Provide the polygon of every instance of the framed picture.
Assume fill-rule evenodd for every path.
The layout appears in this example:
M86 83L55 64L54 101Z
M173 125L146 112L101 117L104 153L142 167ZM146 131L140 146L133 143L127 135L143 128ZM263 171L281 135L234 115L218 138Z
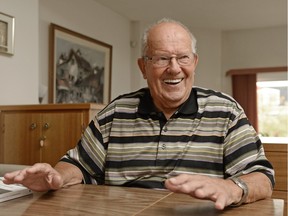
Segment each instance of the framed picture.
M2 53L12 55L14 54L14 33L15 23L15 19L14 17L0 12L0 53Z
M106 104L110 101L111 87L111 75L112 53L112 46L94 39L52 23L50 26L49 57L49 103L95 103Z

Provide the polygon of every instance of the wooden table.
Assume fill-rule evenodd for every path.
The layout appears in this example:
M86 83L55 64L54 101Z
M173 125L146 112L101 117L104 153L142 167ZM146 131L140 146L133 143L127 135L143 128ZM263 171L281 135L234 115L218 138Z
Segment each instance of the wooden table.
M284 204L283 200L277 199L268 199L234 208L227 207L224 211L219 211L215 210L213 202L193 198L187 195L174 193L164 190L157 190L136 188L132 188L109 186L83 185L76 185L56 191L52 191L45 193L36 193L20 198L0 203L0 215L11 215L16 216L21 215L34 216L51 215L55 216L62 215L111 215L115 216L124 215L145 215L149 216L154 215L158 216L163 215L167 216L172 215L195 215L199 216L203 215L207 216L218 215L231 215L235 216L240 215L250 216L248 215L259 216L271 215L283 216L283 208Z

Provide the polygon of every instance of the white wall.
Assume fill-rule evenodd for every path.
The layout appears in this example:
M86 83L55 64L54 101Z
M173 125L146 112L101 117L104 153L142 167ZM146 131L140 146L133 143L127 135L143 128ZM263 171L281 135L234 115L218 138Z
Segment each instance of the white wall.
M247 30L231 31L223 32L222 43L222 90L226 92L232 92L231 87L231 78L225 76L226 72L231 69L251 68L264 67L268 67L287 66L287 26L281 27L262 28Z
M0 54L0 104L29 104L38 103L38 87L39 53L38 40L39 36L38 21L39 20L38 13L38 0L0 0L0 12L10 15L15 17L15 50L14 55L11 56Z
M85 0L85 2L80 0L39 0L39 5L40 19L39 23L40 33L40 42L39 46L41 59L40 60L40 66L41 70L40 83L47 85L48 81L48 31L50 22L58 25L109 44L113 46L112 66L111 99L115 98L119 94L125 93L131 90L130 81L130 21L106 8L92 0Z
M0 104L29 104L38 103L38 84L48 85L48 74L49 46L48 27L51 22L109 44L113 45L112 70L112 99L121 94L146 86L146 81L142 77L137 65L137 59L140 55L140 40L142 32L148 23L132 22L116 13L92 0L85 0L85 4L80 0L0 0L0 11L16 17L15 54L12 56L0 55ZM223 32L211 29L195 29L189 25L197 40L199 59L199 64L196 70L195 85L216 89L231 94L231 84L230 77L226 77L226 72L231 69L253 67L267 67L287 65L287 26L281 27Z
M38 103L38 89L39 83L48 87L49 36L48 38L49 24L53 23L107 43L113 46L112 66L111 95L112 99L120 94L125 93L131 90L130 61L130 21L123 17L100 5L92 0L85 0L85 4L80 0L15 0L0 0L0 11L7 14L15 16L16 20L15 45L15 54L12 56L0 55L0 105L15 104L34 104ZM43 101L47 103L47 96Z
M195 29L191 28L191 29L197 40L197 51L199 58L198 65L196 69L195 80L195 85L216 90L221 91L221 78L222 80L221 71L221 57L222 59L221 50L221 31L217 30L201 29Z
M131 23L131 40L130 44L131 50L131 91L134 91L140 88L145 87L147 86L146 82L143 78L137 62L138 58L141 57L141 37L144 30L144 26L142 22L136 21L132 22Z

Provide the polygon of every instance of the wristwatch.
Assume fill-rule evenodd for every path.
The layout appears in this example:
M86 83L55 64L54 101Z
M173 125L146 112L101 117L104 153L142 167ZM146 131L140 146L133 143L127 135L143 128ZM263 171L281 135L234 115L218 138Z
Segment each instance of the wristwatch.
M244 181L239 178L235 177L232 177L231 180L238 186L243 190L242 196L241 200L237 203L232 204L231 206L239 206L246 201L246 199L248 195L248 189L247 185Z

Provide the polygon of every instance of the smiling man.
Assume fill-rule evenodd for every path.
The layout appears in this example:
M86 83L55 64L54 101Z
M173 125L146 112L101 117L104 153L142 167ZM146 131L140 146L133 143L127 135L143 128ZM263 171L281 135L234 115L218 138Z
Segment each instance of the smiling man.
M163 112L166 118L169 119L172 115L188 98L191 92L194 80L194 72L197 66L198 58L196 51L192 42L196 42L192 34L185 27L175 23L164 22L151 28L149 32L144 38L143 45L143 58L138 59L138 63L143 75L144 79L147 79L148 86L154 103L158 110Z
M215 208L222 209L230 205L239 205L270 197L274 184L274 170L265 156L262 144L254 129L249 122L241 106L232 98L220 92L193 86L194 80L194 75L198 60L195 38L185 26L173 20L163 19L150 27L144 32L142 56L138 61L141 71L148 84L148 88L144 88L134 92L122 95L115 99L102 110L89 125L75 148L69 151L53 169L49 164L36 164L30 168L6 174L4 182L8 184L13 183L20 183L33 190L44 191L52 189L56 190L69 185L85 183L138 187L167 189L176 192L187 194L200 199L208 199L215 202Z

